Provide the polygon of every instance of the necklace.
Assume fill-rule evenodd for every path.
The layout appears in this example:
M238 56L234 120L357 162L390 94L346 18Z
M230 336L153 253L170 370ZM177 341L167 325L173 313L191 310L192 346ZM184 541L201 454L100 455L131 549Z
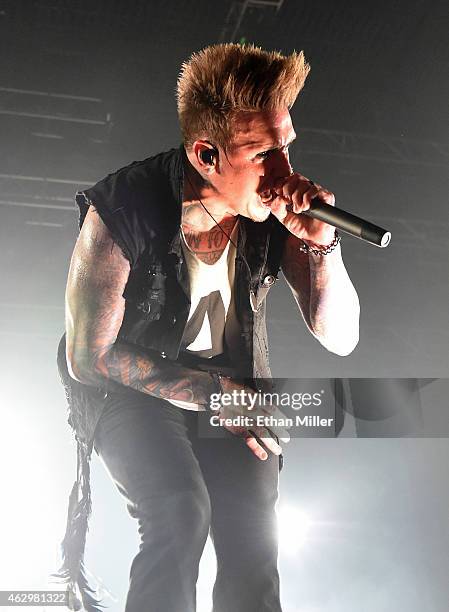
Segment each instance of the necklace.
M237 246L234 242L229 234L224 229L221 225L213 216L206 207L202 201L195 187L191 181L189 176L186 171L185 175L192 190L195 196L204 210L219 228L222 232L229 240L237 250Z
M238 245L233 241L231 237L223 228L217 220L216 220L203 203L195 187L192 183L189 176L186 170L185 175L192 190L195 196L198 200L202 207L220 229L223 233L229 240L231 244L235 247L237 255L244 263L247 269L251 283L251 270L249 265L244 254L240 252ZM255 313L260 309L257 305L257 301L256 296L252 288L250 288L250 294L249 298L251 309Z

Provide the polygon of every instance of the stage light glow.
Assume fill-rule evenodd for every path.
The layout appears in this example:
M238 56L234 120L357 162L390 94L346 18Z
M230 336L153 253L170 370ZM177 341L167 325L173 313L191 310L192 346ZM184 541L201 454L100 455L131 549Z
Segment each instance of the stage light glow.
M5 493L2 503L2 519L0 523L0 537L3 561L0 580L4 588L21 589L46 588L48 574L53 571L57 561L56 543L60 538L61 526L60 509L55 507L51 464L46 448L27 418L11 410L5 412L2 417L2 430L0 452L2 487Z
M295 555L298 551L306 542L309 535L312 523L310 517L301 509L291 505L282 505L277 510L277 517L278 537L279 549L289 555Z

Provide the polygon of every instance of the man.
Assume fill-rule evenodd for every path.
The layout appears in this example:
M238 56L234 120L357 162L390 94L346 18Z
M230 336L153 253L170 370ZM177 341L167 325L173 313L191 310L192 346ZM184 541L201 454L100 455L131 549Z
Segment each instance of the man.
M310 70L302 53L285 56L250 46L227 44L209 47L194 55L183 66L178 82L178 110L184 145L179 148L127 166L76 196L81 211L80 234L72 257L66 293L66 345L61 341L58 362L71 409L70 422L77 433L79 473L70 499L67 535L63 543L65 562L59 573L73 586L78 583L86 610L97 610L85 578L81 559L90 505L88 462L93 445L124 498L131 515L139 521L140 549L131 566L126 612L193 612L199 561L210 529L217 557L217 576L213 592L214 612L280 612L275 516L282 441L288 441L288 432L226 424L225 416L244 413L245 407L221 405L221 438L199 436L199 418L208 407L212 393L251 392L270 377L265 320L265 298L281 268L310 331L329 351L347 356L358 343L359 301L342 261L338 236L332 226L302 215L315 195L333 206L334 195L291 169L288 150L295 137L289 112ZM82 489L83 499L78 503L78 486Z

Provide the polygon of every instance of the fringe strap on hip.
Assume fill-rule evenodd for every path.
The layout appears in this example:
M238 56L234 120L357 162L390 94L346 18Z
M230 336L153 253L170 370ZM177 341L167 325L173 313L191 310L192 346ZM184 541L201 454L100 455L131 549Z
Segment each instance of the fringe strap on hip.
M93 443L88 446L77 440L77 479L73 486L69 499L66 533L61 545L63 563L57 573L51 575L63 582L67 583L68 609L78 611L83 607L88 612L100 612L105 606L93 596L94 590L88 584L84 562L84 554L88 521L91 511L90 472L89 464ZM78 585L81 601L78 597L76 589ZM81 491L81 499L78 498Z

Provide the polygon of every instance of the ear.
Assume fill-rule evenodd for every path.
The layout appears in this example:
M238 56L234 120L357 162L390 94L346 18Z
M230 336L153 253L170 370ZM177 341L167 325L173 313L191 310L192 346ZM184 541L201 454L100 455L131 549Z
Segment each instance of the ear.
M204 140L196 140L193 144L191 149L197 164L201 171L209 174L215 171L218 160L219 153L216 147L208 141Z

